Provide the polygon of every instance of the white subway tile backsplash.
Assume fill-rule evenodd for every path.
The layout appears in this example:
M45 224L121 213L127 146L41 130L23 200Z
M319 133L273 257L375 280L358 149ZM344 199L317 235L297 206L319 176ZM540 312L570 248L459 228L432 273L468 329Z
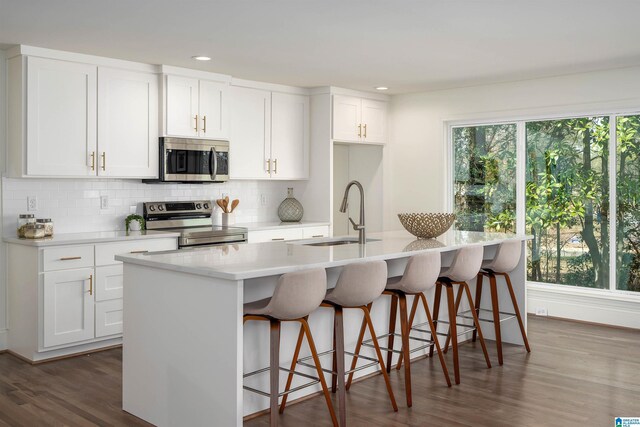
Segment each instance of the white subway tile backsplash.
M179 201L200 199L213 200L220 198L223 193L229 195L230 199L240 198L240 204L236 211L236 222L253 222L276 221L278 204L286 197L286 189L293 183L280 181L234 181L217 184L145 184L135 180L45 179L26 179L2 178L3 216L3 234L14 235L18 215L27 212L27 197L38 197L38 210L33 212L38 217L52 218L57 233L64 233L119 230L124 229L124 219L129 213L129 206L136 206L137 213L142 214L142 202L151 201ZM105 209L100 209L100 196L107 196L109 207ZM267 195L267 206L261 206L261 194ZM220 211L217 207L214 216L220 216Z

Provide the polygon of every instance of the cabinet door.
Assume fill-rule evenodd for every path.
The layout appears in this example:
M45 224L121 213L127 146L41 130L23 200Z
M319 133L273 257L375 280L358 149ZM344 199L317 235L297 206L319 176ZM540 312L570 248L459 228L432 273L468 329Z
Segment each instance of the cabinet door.
M199 130L199 135L202 137L218 139L228 139L229 128L228 99L227 100L229 84L225 83L202 80L199 81L199 112L201 119Z
M361 98L338 95L333 95L333 133L332 135L334 140L349 142L358 142L361 138Z
M199 83L197 79L187 78L169 75L167 78L166 91L166 134L170 136L197 137L200 124L200 117L198 117L198 89Z
M285 179L307 179L309 175L309 96L300 95L272 93L272 112L271 127L272 132L271 143L271 156L273 163L273 169L272 178Z
M98 267L95 268L95 301L102 301L123 298L123 264L119 265L115 265Z
M270 159L271 133L271 92L262 90L238 87L231 87L231 132L229 162L230 177L234 179L265 179L270 177L267 160Z
M383 101L364 99L362 101L362 141L364 142L385 143L387 139L387 103Z
M88 176L97 174L92 168L92 153L95 153L97 133L96 122L97 67L92 65L32 57L27 57L27 151L27 176Z
M95 324L95 334L96 338L112 335L121 335L123 331L123 299L116 299L118 300L113 300L98 302L96 303Z
M126 71L99 67L98 84L98 150L97 167L99 176L142 178L157 178L158 172L158 76L154 74Z
M78 269L44 273L43 294L43 311L44 347L50 347L82 341L94 338L94 300L92 289L93 269Z

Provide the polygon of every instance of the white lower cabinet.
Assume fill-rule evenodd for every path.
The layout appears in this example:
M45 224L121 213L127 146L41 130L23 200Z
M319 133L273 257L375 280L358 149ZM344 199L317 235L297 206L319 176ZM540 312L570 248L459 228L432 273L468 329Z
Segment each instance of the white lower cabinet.
M97 302L95 305L95 338L113 335L120 335L123 331L123 300L121 299Z
M253 231L249 231L248 236L248 243L256 243L274 241L284 241L301 239L312 238L328 237L329 230L329 226L310 226L306 227L303 226L299 227L291 227Z
M93 279L94 270L89 268L81 269L50 272L44 273L43 292L43 303L44 347L50 347L94 338L94 312Z
M118 344L123 332L123 264L113 258L118 254L138 253L177 249L177 239L173 237L160 237L152 239L138 239L117 242L39 247L12 243L8 245L8 275L10 324L8 349L32 362Z

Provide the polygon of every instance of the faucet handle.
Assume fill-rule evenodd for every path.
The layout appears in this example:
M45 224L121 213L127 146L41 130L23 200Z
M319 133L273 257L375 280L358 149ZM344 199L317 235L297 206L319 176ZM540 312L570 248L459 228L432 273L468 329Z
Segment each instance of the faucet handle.
M350 217L348 218L352 225L354 230L363 230L365 228L364 226L360 224L356 224L354 220Z

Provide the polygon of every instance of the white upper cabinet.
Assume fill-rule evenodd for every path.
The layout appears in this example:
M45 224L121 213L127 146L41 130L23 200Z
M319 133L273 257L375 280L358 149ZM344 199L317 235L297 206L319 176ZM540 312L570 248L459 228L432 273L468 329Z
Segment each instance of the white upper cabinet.
M171 75L166 75L166 135L181 137L196 137L212 139L228 139L229 130L228 103L227 97L228 91L228 83L205 80L194 78Z
M271 141L272 177L280 179L306 179L309 175L309 96L279 93L272 93L271 120Z
M231 109L230 168L231 178L240 179L307 179L309 175L309 96L276 92L254 88L231 86Z
M264 179L270 176L269 167L271 136L271 92L257 89L231 86L231 131L229 161L230 178L243 179Z
M91 154L96 152L97 127L96 120L96 95L97 67L92 65L48 59L29 57L27 61L26 122L26 175L35 176L86 176L95 175L96 171L91 169ZM13 141L21 147L21 141Z
M98 151L95 155L95 168L100 176L137 177L144 178L158 176L158 75L106 68L98 68Z
M348 142L374 143L381 144L386 143L387 139L387 102L350 96L338 95L333 95L333 124L332 133L333 139L337 141Z
M155 178L158 172L158 90L158 74L150 71L153 67L135 63L132 67L137 71L86 63L18 54L9 59L8 165L9 175L15 177L78 177ZM77 59L88 59L80 54Z

